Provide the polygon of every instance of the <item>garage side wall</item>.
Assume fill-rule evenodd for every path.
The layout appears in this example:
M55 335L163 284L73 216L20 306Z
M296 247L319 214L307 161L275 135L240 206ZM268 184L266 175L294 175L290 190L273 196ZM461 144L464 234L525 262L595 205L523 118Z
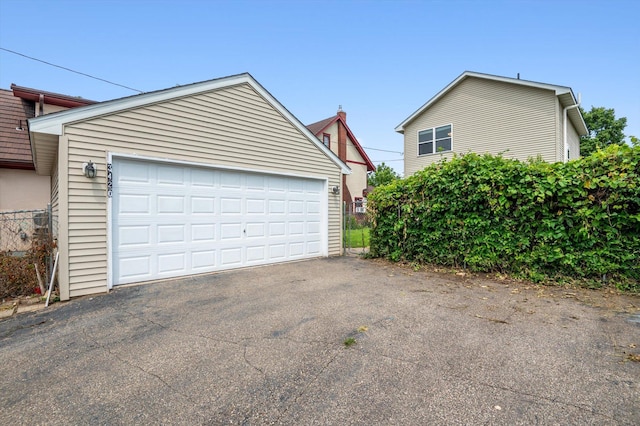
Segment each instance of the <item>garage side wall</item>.
M138 108L65 126L64 133L68 140L68 284L70 297L106 291L108 270L107 259L107 179L106 173L108 153L125 154L279 173L327 179L329 187L341 184L341 169L247 83L209 92ZM341 254L341 205L339 196L328 193L328 255ZM86 179L82 174L82 164L90 160L98 166L98 176L94 179ZM61 284L65 285L65 277L61 276Z

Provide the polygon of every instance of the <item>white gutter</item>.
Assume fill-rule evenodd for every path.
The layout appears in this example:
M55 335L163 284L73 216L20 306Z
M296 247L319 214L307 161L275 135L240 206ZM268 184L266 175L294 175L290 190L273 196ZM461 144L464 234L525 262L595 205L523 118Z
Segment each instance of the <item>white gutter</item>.
M564 162L566 162L569 160L568 155L569 146L568 148L567 122L567 112L569 109L578 108L581 102L581 95L582 94L578 93L578 101L576 104L568 106L563 109L563 144L564 148L563 152Z

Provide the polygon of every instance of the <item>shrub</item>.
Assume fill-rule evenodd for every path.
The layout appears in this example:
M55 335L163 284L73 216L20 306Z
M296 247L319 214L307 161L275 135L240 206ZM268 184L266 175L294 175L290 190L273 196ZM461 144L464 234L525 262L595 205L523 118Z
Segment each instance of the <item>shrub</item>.
M564 163L551 164L540 161L523 162L490 155L465 154L430 166L411 176L375 190L368 198L368 209L372 223L370 249L372 255L392 259L465 267L475 271L494 271L507 272L537 280L565 278L579 279L593 286L604 278L613 279L626 290L640 290L640 148L615 145L588 157Z
M44 282L47 282L50 277L46 276L48 257L53 251L55 244L48 235L33 239L30 249L22 255L18 256L10 252L0 252L0 299L31 295L39 291L39 287L36 276L35 265L38 264L38 269Z

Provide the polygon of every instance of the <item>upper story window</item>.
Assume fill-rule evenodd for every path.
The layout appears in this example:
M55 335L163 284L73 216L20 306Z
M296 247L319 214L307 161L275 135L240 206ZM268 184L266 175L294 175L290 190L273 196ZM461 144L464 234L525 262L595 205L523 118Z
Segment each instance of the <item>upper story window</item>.
M323 139L322 137L323 144L329 148L330 148L330 138L331 140L330 134L324 133L323 134Z
M447 152L452 150L452 124L418 131L418 155L425 155L443 152Z

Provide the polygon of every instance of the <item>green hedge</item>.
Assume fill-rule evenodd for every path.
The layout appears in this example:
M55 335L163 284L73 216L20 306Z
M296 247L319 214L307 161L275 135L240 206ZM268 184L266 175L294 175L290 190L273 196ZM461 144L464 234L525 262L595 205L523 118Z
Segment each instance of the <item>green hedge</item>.
M466 154L431 166L409 177L376 189L368 198L368 208L372 223L370 249L373 256L406 261L463 267L482 272L501 271L537 281L568 278L578 279L590 285L598 285L604 280L613 280L622 289L640 291L640 147L615 146L569 163L524 162L487 155Z

